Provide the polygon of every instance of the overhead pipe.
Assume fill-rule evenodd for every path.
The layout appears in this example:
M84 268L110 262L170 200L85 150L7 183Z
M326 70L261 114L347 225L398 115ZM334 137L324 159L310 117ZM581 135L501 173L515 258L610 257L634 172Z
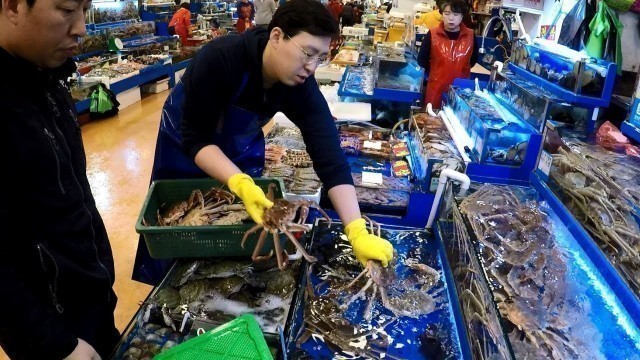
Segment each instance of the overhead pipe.
M458 181L461 183L461 187L458 196L462 196L465 195L470 186L470 178L465 174L456 171L451 169L445 169L441 171L439 179L438 185L433 203L431 209L426 227L426 229L431 229L439 204L440 204L445 185L449 180Z

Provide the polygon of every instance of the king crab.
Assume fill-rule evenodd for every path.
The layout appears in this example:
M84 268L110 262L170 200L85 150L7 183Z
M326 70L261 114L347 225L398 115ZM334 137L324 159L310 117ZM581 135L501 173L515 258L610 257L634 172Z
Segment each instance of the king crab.
M273 206L264 212L263 220L263 224L257 224L246 232L242 239L241 245L243 248L246 241L251 234L262 229L252 255L252 260L257 261L269 259L272 255L272 251L269 255L263 256L259 255L264 245L268 233L272 234L278 266L280 270L285 270L288 260L298 257L295 255L289 256L282 248L279 237L279 233L284 233L293 244L297 250L308 262L312 263L318 260L307 253L292 233L290 231L301 231L306 232L310 230L308 226L304 224L308 215L309 208L312 207L318 209L324 217L331 225L331 220L324 210L320 208L316 202L311 200L302 200L290 201L283 199L274 199L274 192L275 184L270 184L268 190L267 197L274 202ZM300 210L300 214L296 223L295 219L298 210Z
M243 208L242 206L232 207L235 197L233 194L220 188L214 186L210 190L203 194L199 188L192 191L188 200L176 203L163 212L159 209L157 215L158 226L174 226L189 225L194 226L206 224L209 215L222 211L233 210L239 210ZM226 205L228 208L220 208Z

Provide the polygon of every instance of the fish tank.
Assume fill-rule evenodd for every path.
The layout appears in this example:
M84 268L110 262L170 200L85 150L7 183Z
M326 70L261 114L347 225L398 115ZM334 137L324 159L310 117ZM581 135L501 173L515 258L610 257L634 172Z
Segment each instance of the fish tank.
M111 360L142 359L149 359L173 347L196 337L200 331L207 331L231 321L244 314L254 314L275 359L281 349L280 332L287 334L289 314L293 299L297 297L298 284L301 280L301 260L290 261L286 270L279 270L275 261L251 262L251 259L228 257L176 261L160 284L150 294L123 333L111 356Z
M422 89L422 84L424 77L424 70L414 61L410 59L402 60L396 57L381 57L376 57L375 65L377 76L376 87L381 89L400 90L408 92L416 92L420 93Z
M548 91L523 78L519 77L507 70L503 72L495 72L488 86L489 90L492 92L502 105L508 108L519 117L528 123L539 132L543 131L546 120L552 119L554 114L563 113L570 113L572 106L566 103Z
M86 35L80 38L76 52L76 56L88 53L92 53L107 50L108 43L106 33L104 30L88 30Z
M547 183L550 189L564 205L573 218L579 223L590 236L624 283L640 302L640 257L637 252L640 247L640 239L637 235L640 231L640 161L626 154L613 152L590 142L586 139L563 137L558 127L555 131L548 129L544 149L552 159L549 166Z
M463 346L459 334L460 329L456 322L447 273L438 244L426 231L381 229L374 223L370 224L375 232L391 242L397 252L391 264L383 268L379 262L369 261L364 274L362 265L355 257L340 224L323 222L315 225L308 248L310 254L317 258L317 262L307 265L307 284L301 286L293 313L290 335L287 341L287 354L290 359L463 359Z
M125 39L145 35L153 35L155 32L155 22L151 21L128 21L123 24L119 24L115 26L107 27L106 29L108 37L111 37Z
M628 313L620 299L604 278L578 241L568 230L543 196L531 187L472 183L471 194L465 197L455 197L449 190L437 228L438 236L442 239L456 284L459 302L474 358L551 359L640 359L640 332L637 325L637 318Z
M512 61L508 67L519 75L525 76L567 101L584 103L585 105L602 106L608 105L616 75L616 64L588 57L564 46L547 41L536 39L535 44L528 44L521 40L514 41L512 51Z
M457 148L453 139L441 118L436 116L432 116L427 113L419 111L416 111L411 114L409 121L409 130L408 141L411 152L411 164L415 175L419 180L423 180L428 183L429 191L434 191L437 189L439 177L442 170L449 169L460 172L464 172L466 168L465 162Z
M471 89L451 86L448 93L447 104L444 109L445 114L458 130L464 133L466 145L469 149L469 155L475 157L476 161L482 164L495 164L520 166L525 158L528 144L532 134L537 134L536 130L527 123L521 120L500 104L495 95L488 92L475 91Z

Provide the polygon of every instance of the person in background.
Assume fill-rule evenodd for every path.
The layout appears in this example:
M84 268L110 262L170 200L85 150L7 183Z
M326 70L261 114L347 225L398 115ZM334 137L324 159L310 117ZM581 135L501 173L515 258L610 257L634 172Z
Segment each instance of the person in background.
M192 37L191 13L190 10L190 0L180 0L179 9L175 12L170 21L168 25L168 33L171 35L178 35L183 46L190 45L188 38Z
M356 23L362 23L362 16L364 15L365 7L363 3L364 2L360 2L356 4L356 8L358 9L358 16L356 19Z
M419 26L423 26L429 29L433 28L438 26L442 20L442 16L439 4L437 4L437 7L431 11L421 14L419 18L414 21L414 25Z
M2 200L0 204L0 225L4 229L18 229L15 236L3 233L0 242L0 307L5 310L0 321L0 346L11 359L95 360L109 356L120 337L114 323L114 311L117 299L112 287L114 283L114 262L106 230L92 193L86 172L86 158L74 103L69 92L67 80L77 69L71 57L78 50L78 40L86 34L85 13L91 6L91 0L1 0L0 5L0 106L2 113L0 124L0 155L4 171ZM40 215L37 220L24 214L33 213L35 208Z
M350 2L348 2L343 6L341 14L342 24L343 27L349 27L354 25L355 13L353 4Z
M353 3L354 19L354 23L358 23L357 24L361 23L362 13L361 9L360 11L360 6L359 2L355 2Z
M214 18L213 17L210 21L211 29L211 34L212 38L215 38L219 36L227 34L227 30L223 28L221 29L218 21Z
M253 3L248 0L240 0L237 4L236 9L238 17L236 24L236 28L239 34L245 31L254 27L252 22L254 18L255 14L255 8Z
M337 23L340 21L340 17L342 13L343 6L340 0L330 0L327 6L330 12L333 16Z
M255 0L254 4L256 13L255 16L256 27L267 29L270 22L276 10L276 5L274 0Z
M392 10L393 4L393 3L389 1L385 2L380 6L386 7L385 11L387 12L385 13L390 13L391 8Z
M425 73L429 73L424 105L431 103L434 109L440 109L442 100L442 94L446 91L456 78L469 78L470 70L477 60L477 50L474 45L475 37L473 32L462 23L463 16L467 11L467 6L464 0L445 0L439 5L443 16L443 21L438 25L430 29L423 39L418 56L417 63L425 69Z
M206 44L191 62L182 79L173 89L163 108L151 180L183 178L214 178L224 184L243 201L253 221L261 224L264 211L273 205L251 178L262 176L265 159L265 141L262 127L279 111L283 112L300 130L315 169L337 213L345 226L344 230L356 258L364 265L370 260L379 260L385 267L393 256L393 247L388 241L369 233L360 212L349 165L340 146L337 129L327 103L314 77L315 68L327 57L331 40L339 31L339 26L325 6L315 0L291 0L277 10L267 30L259 29L221 37ZM150 258L144 240L140 240L134 268L136 280L157 282L161 279L171 262L158 262Z

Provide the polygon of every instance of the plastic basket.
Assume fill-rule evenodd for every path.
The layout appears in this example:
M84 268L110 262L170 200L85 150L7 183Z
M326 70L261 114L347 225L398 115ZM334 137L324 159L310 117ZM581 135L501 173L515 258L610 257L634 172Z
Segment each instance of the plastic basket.
M136 224L136 230L139 234L143 235L151 257L159 259L172 258L234 256L251 256L260 232L256 231L247 240L243 249L240 244L244 233L256 224L252 222L236 225L196 226L157 226L157 212L160 206L186 200L195 188L205 192L213 186L221 186L218 181L211 179L179 179L177 180L158 180L153 182L149 190ZM257 178L254 182L266 192L270 183L276 184L275 198L282 198L283 183L281 179ZM267 240L263 249L263 255L271 250L272 242ZM227 189L226 185L221 187Z
M246 314L186 342L155 356L153 360L189 360L212 359L247 360L251 359L262 360L272 360L273 358L262 333L253 315Z

